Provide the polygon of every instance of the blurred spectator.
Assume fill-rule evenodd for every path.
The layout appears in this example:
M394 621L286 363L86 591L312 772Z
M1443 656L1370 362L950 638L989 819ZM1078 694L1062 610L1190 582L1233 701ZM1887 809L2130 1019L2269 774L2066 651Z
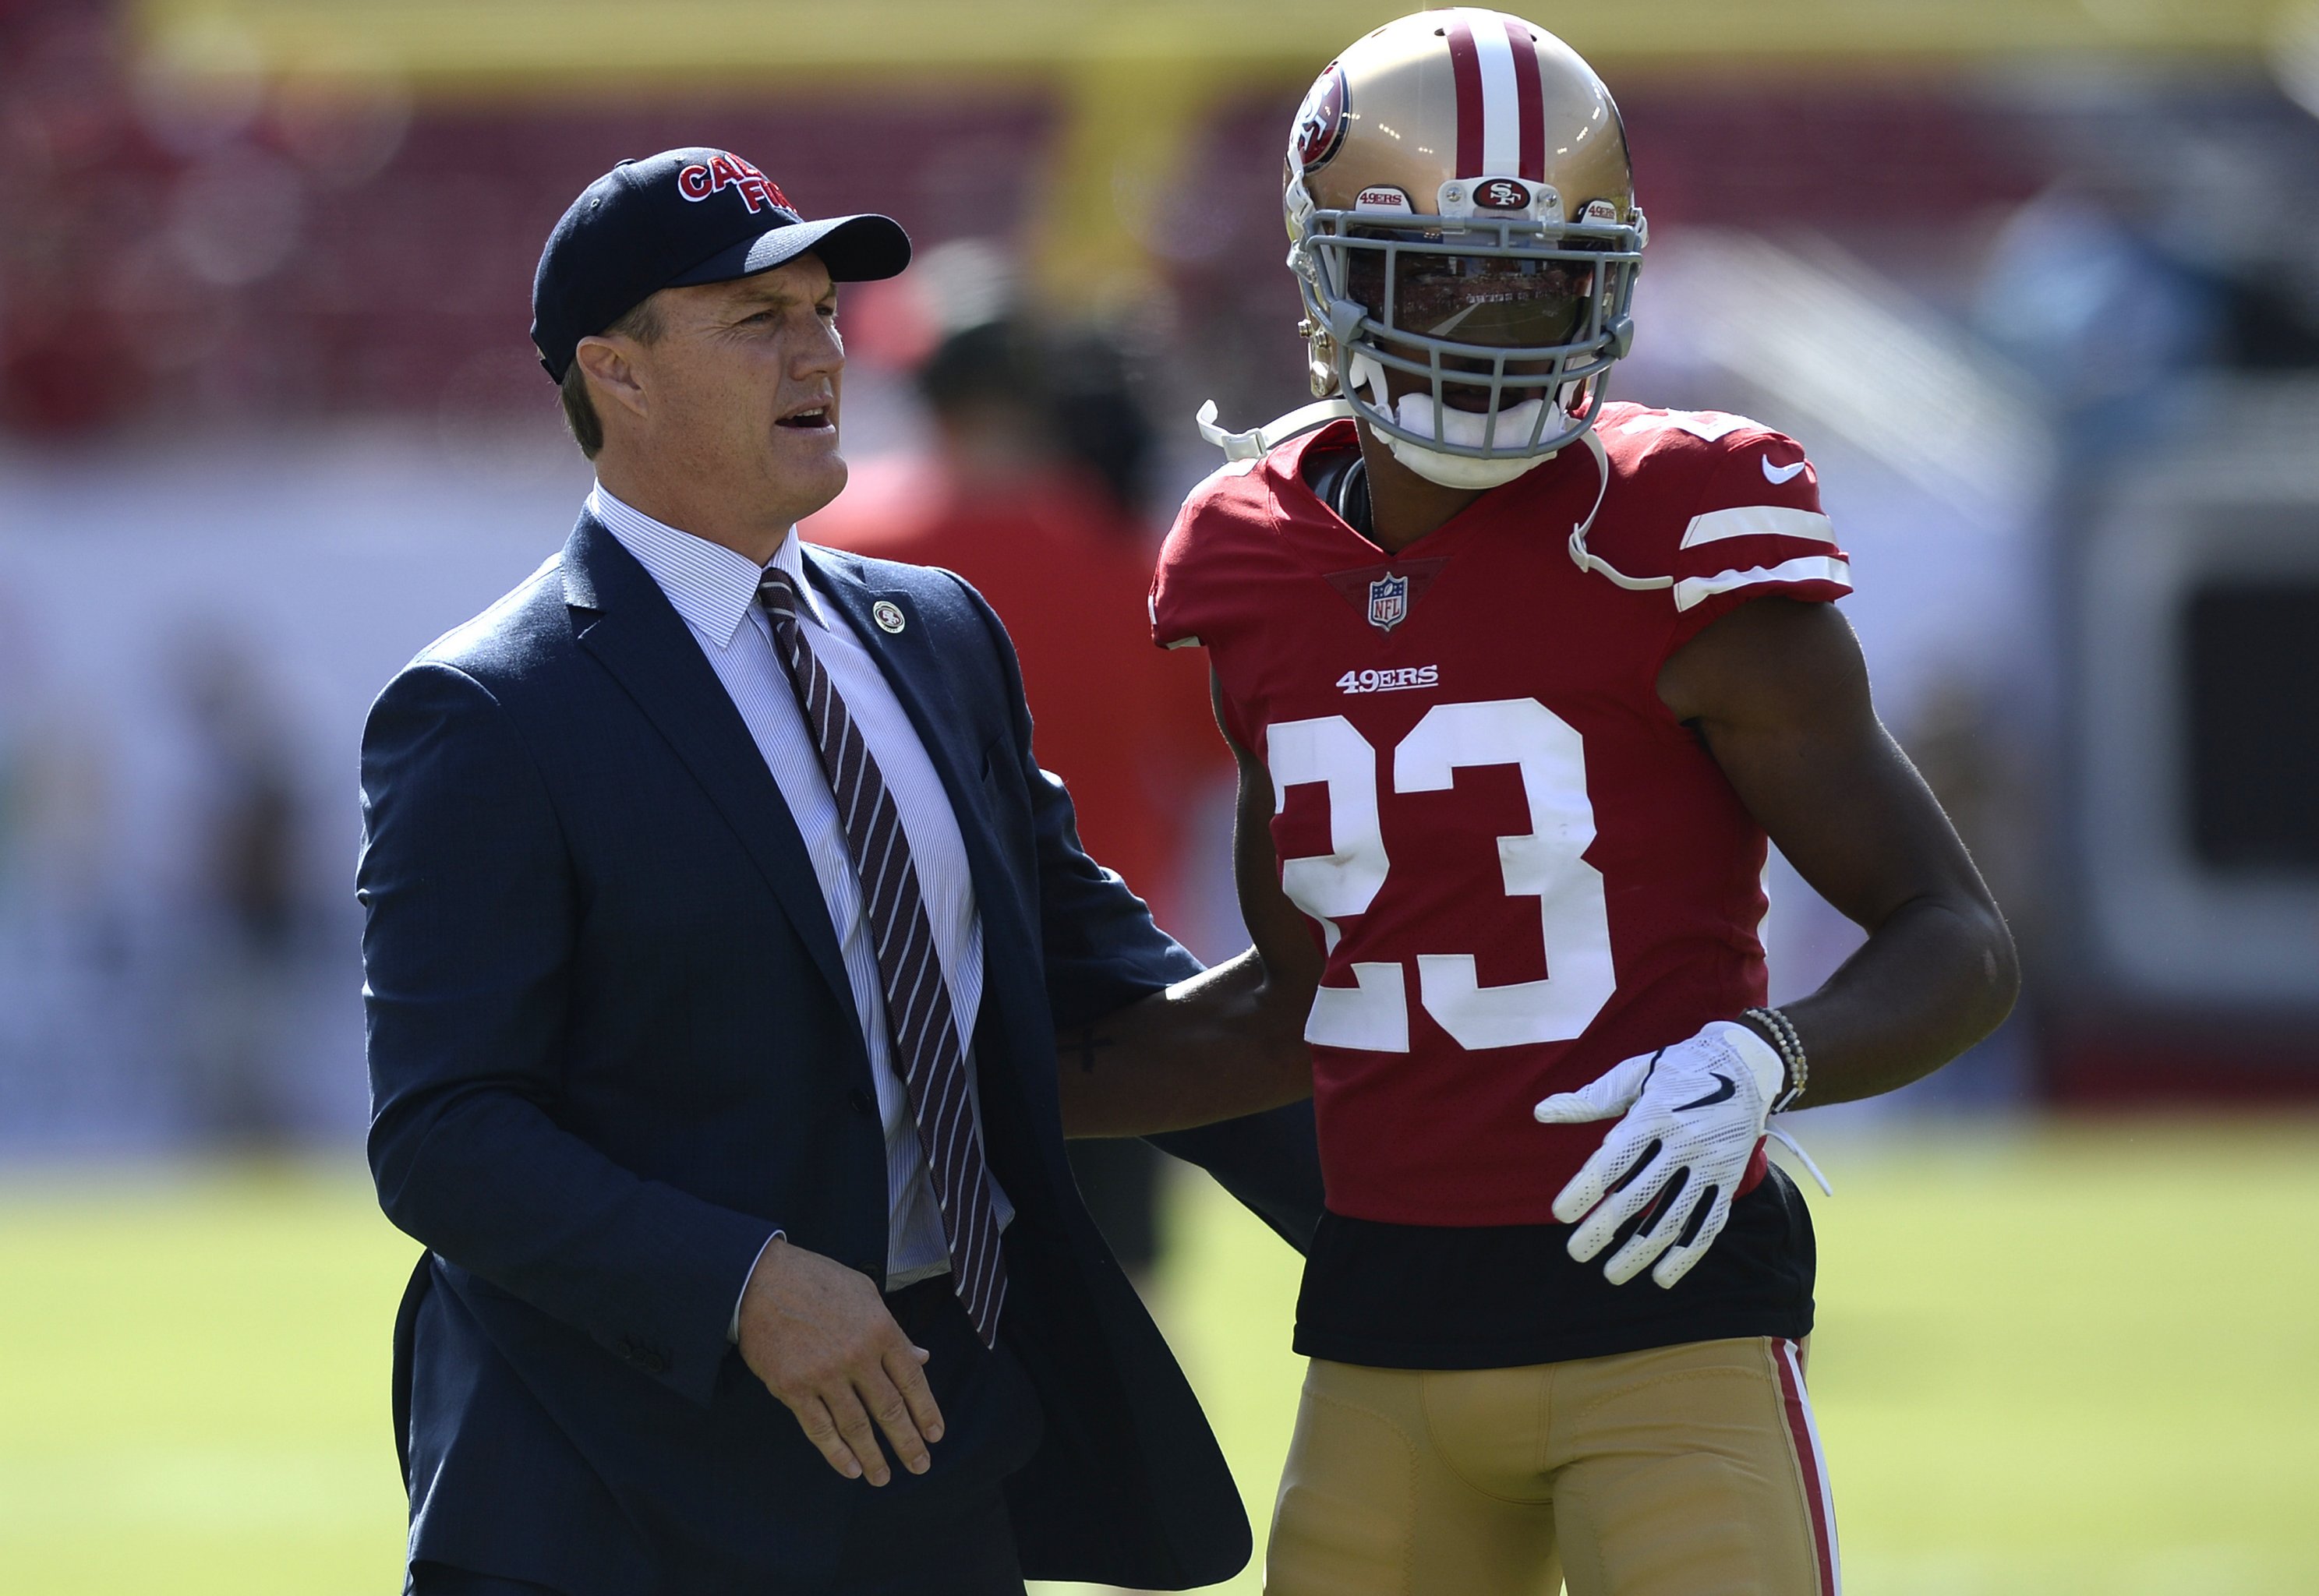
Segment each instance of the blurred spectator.
M1178 924L1187 907L1182 880L1190 814L1228 768L1196 659L1164 654L1150 645L1146 603L1156 537L1136 511L1151 440L1117 347L1094 333L1055 334L1016 314L952 330L927 356L916 380L936 428L934 458L876 469L803 529L814 541L957 571L986 595L1006 624L1020 656L1041 761L1068 783L1088 851L1150 901L1162 924ZM1155 1195L1160 1157L1141 1141L1072 1143L1073 1165L1097 1223L1130 1273L1144 1277L1159 1252Z
M186 943L188 987L181 1012L187 1091L197 1132L217 1142L260 1146L285 1141L297 1126L290 1041L306 980L307 945L299 863L304 818L291 731L251 658L233 645L204 639L186 645L182 663L185 708L203 760L203 811L197 824L199 899L193 912L205 932Z
M142 987L134 910L107 867L117 834L116 770L85 705L32 707L0 692L0 1150L17 1150L77 1142L98 1145L149 1132L168 1115L144 1066L150 1054L152 1008Z

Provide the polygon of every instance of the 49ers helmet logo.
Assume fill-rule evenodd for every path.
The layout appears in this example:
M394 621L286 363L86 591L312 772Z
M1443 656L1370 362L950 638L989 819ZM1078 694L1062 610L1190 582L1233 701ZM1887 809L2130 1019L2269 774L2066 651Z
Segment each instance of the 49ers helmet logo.
M770 206L796 214L796 209L775 182L749 162L727 152L719 152L708 162L687 165L676 174L680 194L689 202L700 203L730 187L739 194L751 214Z
M1499 178L1485 182L1475 187L1475 203L1483 209L1506 211L1527 211L1531 204L1532 195L1526 185L1509 179Z
M1343 72L1336 63L1331 63L1310 88L1295 123L1289 156L1292 167L1299 173L1309 173L1329 161L1341 145L1346 129L1346 85Z

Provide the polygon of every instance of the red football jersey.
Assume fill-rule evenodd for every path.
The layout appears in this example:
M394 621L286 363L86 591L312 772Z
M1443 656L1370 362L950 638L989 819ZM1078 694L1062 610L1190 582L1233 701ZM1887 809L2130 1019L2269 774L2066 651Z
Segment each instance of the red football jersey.
M1150 597L1156 642L1207 647L1231 732L1273 773L1280 878L1327 955L1308 1029L1330 1209L1349 1217L1423 1226L1551 1223L1550 1202L1609 1126L1541 1127L1529 1113L1536 1101L1765 1000L1761 876L1767 843L1703 746L1656 697L1662 662L1719 613L1764 593L1830 600L1850 592L1847 564L1819 507L1815 473L1794 441L1739 417L1612 404L1597 423L1602 452L1575 444L1390 558L1315 496L1301 469L1308 454L1358 446L1350 421L1338 421L1217 473L1192 492L1164 546ZM1585 525L1583 550L1640 588L1580 567L1572 535Z

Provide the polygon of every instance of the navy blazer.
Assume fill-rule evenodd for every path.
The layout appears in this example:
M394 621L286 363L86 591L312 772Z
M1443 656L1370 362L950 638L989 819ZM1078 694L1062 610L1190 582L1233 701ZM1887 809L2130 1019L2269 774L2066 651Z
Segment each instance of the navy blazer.
M884 1150L866 1053L831 922L800 837L744 722L666 596L610 534L584 516L558 559L399 672L374 706L363 744L365 955L374 1178L387 1216L427 1248L396 1324L396 1417L413 1512L410 1555L542 1582L576 1596L817 1586L871 1492L835 1474L726 1341L737 1291L771 1231L880 1278L887 1252ZM988 950L976 1050L989 1165L1017 1208L1005 1241L1011 1282L1000 1336L1030 1375L1047 1420L1043 1441L1007 1491L1025 1575L1171 1588L1221 1581L1245 1564L1251 1542L1237 1491L1186 1380L1083 1209L1062 1152L1053 1036L1198 969L1078 843L1068 794L1037 768L1015 654L989 607L952 573L808 548L811 580L871 646L942 778L965 842ZM1158 1140L1202 1163L1301 1249L1321 1209L1308 1108ZM875 601L899 605L906 626L891 636L869 620Z

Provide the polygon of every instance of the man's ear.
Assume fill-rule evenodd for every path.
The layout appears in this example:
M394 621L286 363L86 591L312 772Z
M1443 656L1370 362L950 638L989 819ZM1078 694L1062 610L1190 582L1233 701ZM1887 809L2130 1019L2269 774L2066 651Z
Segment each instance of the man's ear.
M636 348L632 340L591 336L579 340L574 359L583 372L600 405L608 401L619 405L641 418L646 414L647 394L643 374L635 357Z

